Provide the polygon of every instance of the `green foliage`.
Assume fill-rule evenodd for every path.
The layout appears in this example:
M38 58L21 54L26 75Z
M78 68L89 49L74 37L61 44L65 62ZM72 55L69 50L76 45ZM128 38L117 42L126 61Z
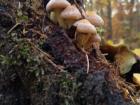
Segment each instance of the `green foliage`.
M0 66L3 68L11 69L12 65L13 66L16 68L20 68L20 70L26 70L27 74L31 74L35 76L33 77L39 77L43 75L44 75L44 68L42 67L40 67L42 61L41 60L35 51L33 51L33 49L31 45L26 39L18 37L20 36L20 35L14 32L10 33L12 34L7 35L6 39L5 39L2 41L0 41L0 46L3 46L3 48L0 52ZM9 51L8 50L4 51L3 49L7 49L5 48L8 47Z
M13 65L17 63L15 60L7 56L1 55L0 56L0 64L3 65Z
M21 45L19 47L19 53L22 57L26 58L30 55L29 51L30 53L30 48L28 44L26 43L22 43L21 41Z
M106 30L102 27L97 27L96 30L97 28L97 33L102 36L103 36L103 35L105 31Z

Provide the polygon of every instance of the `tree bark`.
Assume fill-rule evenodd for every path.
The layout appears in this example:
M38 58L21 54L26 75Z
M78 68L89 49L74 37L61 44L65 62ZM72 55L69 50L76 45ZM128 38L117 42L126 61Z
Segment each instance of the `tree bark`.
M113 39L112 38L112 9L111 0L107 0L108 3L107 8L107 14L108 20L108 24L107 31L108 29L109 38Z

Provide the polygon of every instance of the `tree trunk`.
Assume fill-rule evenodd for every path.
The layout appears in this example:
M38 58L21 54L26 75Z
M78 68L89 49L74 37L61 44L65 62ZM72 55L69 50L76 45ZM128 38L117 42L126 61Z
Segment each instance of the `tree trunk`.
M110 38L112 39L112 9L111 0L107 0L108 3L107 8L107 13L108 21L108 25L107 29L109 37Z
M99 49L92 49L92 52L89 53L90 71L87 75L86 70L87 64L85 54L78 49L70 38L66 30L55 24L48 18L48 17L45 11L42 17L42 15L35 13L38 11L33 11L28 4L27 0L22 11L28 18L28 19L24 20L23 18L17 17L16 13L17 7L13 8L14 5L11 1L7 0L6 4L0 5L1 10L0 11L0 16L2 20L0 23L0 44L1 48L0 53L0 105L132 105L128 96L126 100L123 94L125 92L122 82L118 73L118 69L107 61ZM20 24L16 24L15 21L13 22L11 17L22 20ZM12 4L13 6L8 6ZM42 29L44 30L42 33Z
M133 27L134 15L133 10L135 2L135 0L131 0L129 4L129 34L132 35L132 32L134 28Z

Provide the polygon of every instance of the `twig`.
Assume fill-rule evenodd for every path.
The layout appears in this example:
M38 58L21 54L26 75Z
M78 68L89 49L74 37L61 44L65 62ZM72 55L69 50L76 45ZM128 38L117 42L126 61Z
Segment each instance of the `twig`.
M89 72L89 58L87 53L85 53L86 60L87 64L87 75Z
M44 14L42 21L42 28L41 29L44 34L44 30L45 24L44 25L45 22L45 16Z
M6 33L9 34L15 29L15 28L21 24L22 23L17 23Z
M84 48L81 48L82 51L85 55L86 60L87 64L87 68L86 69L88 75L89 72L89 58L87 53Z
M30 41L31 40L26 39L31 46L36 49L40 52L47 56L49 58L51 58L51 56L43 51L39 48L34 45L35 44Z
M18 46L19 45L15 45L9 52L8 54L11 54Z
M83 13L84 8L82 11L82 9L79 5L76 0L74 0L74 2L76 6L80 12L83 18L85 18L85 15Z
M36 30L32 29L30 29L31 31L38 34L44 38L46 38L48 37L44 34L43 34Z

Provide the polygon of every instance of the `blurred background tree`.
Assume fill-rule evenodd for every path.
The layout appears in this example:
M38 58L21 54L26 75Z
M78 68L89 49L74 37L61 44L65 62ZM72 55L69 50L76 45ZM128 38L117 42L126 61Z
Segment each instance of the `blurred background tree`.
M119 42L119 40L123 38L126 43L127 44L133 49L139 47L140 47L140 0L84 0L85 4L85 8L88 10L92 10L97 12L98 14L102 16L105 22L105 31L104 35L106 39L110 39L114 42Z

